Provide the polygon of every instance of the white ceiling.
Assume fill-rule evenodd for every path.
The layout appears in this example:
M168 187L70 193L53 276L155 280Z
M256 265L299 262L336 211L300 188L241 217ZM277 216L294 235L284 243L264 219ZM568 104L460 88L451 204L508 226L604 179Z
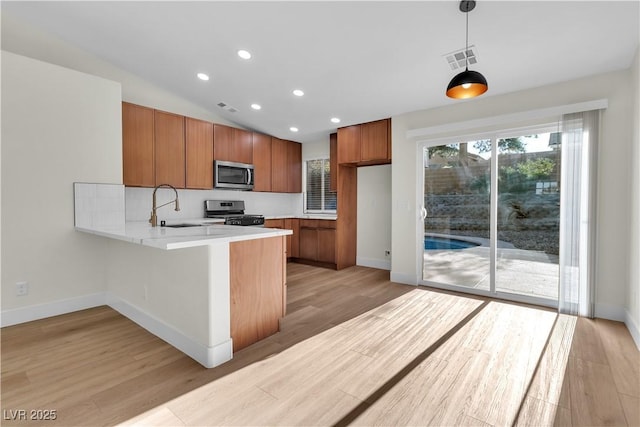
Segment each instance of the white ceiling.
M323 139L338 126L329 121L334 115L343 119L339 126L374 120L408 112L461 102L448 99L444 94L447 83L457 72L450 69L442 55L465 47L465 16L458 8L458 1L306 2L81 2L1 2L2 14L10 14L243 126L287 139L303 142ZM479 63L469 68L482 72L490 84L485 97L629 67L639 43L639 1L591 1L479 1L469 16L469 44L476 47ZM236 55L238 49L248 49L254 57L246 62ZM231 114L216 106L222 101L240 110ZM211 74L208 83L196 79L196 72ZM305 91L301 99L290 93L297 87ZM253 102L263 105L259 112L249 108ZM301 129L297 134L289 131L290 125Z

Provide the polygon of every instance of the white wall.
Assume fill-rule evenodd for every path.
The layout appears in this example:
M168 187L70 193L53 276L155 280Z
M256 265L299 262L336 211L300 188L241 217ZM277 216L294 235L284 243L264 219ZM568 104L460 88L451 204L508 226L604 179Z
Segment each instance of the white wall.
M2 284L2 311L82 296L104 291L104 269L101 258L104 251L104 240L74 230L73 181L121 183L121 91L118 83L2 51ZM15 296L15 283L19 281L28 281L30 290L27 296Z
M640 349L640 47L636 53L632 69L633 101L631 112L632 138L632 154L630 158L631 183L630 196L630 203L631 207L629 231L631 238L631 244L629 252L629 287L627 295L627 317L626 322L634 337L636 344Z
M330 146L328 136L326 140L310 143L306 143L302 144L302 161L311 160L325 158L329 158L330 154Z
M391 199L391 165L382 165L380 166L370 166L358 168L357 221L358 232L357 237L357 265L360 265L391 270L391 257L385 255L385 250L391 250Z
M392 279L416 284L419 268L419 261L416 253L418 248L416 194L417 186L416 141L408 139L405 133L409 130L542 108L607 98L610 106L602 113L602 120L598 178L597 270L596 311L597 316L622 320L624 316L625 299L628 293L630 236L628 230L631 206L628 182L632 142L631 95L629 89L632 75L628 70L610 73L499 96L490 96L490 92L485 96L469 101L458 101L449 106L400 115L392 117L393 158L392 181L393 206L392 217Z

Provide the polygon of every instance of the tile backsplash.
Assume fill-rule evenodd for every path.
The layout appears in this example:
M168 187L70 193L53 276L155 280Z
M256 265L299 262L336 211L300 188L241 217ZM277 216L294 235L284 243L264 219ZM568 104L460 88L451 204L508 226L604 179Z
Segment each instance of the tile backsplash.
M303 197L301 193L270 193L224 190L196 190L178 189L181 211L175 211L173 203L157 210L158 220L192 219L204 217L204 201L209 199L226 200L244 200L247 214L261 214L266 216L287 215L301 215L303 211ZM153 188L125 187L126 211L126 221L145 221L149 219L152 205ZM161 188L156 191L157 206L174 200L175 194L171 188Z
M125 186L121 184L75 183L74 184L74 224L78 227L92 228L111 227L124 225L125 221Z

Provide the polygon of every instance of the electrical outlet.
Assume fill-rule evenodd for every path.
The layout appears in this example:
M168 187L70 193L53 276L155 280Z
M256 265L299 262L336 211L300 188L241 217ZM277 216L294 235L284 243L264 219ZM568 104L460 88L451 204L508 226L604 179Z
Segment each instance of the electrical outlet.
M28 282L17 282L16 285L16 296L23 296L28 295L29 291L29 287Z

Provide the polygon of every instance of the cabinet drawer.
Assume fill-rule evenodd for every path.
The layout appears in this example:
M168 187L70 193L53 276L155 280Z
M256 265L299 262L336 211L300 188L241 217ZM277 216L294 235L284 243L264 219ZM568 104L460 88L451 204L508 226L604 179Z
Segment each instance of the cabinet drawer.
M300 222L300 227L303 228L309 228L314 229L318 228L318 220L301 219Z
M317 220L317 228L334 229L336 229L336 221L334 220Z

